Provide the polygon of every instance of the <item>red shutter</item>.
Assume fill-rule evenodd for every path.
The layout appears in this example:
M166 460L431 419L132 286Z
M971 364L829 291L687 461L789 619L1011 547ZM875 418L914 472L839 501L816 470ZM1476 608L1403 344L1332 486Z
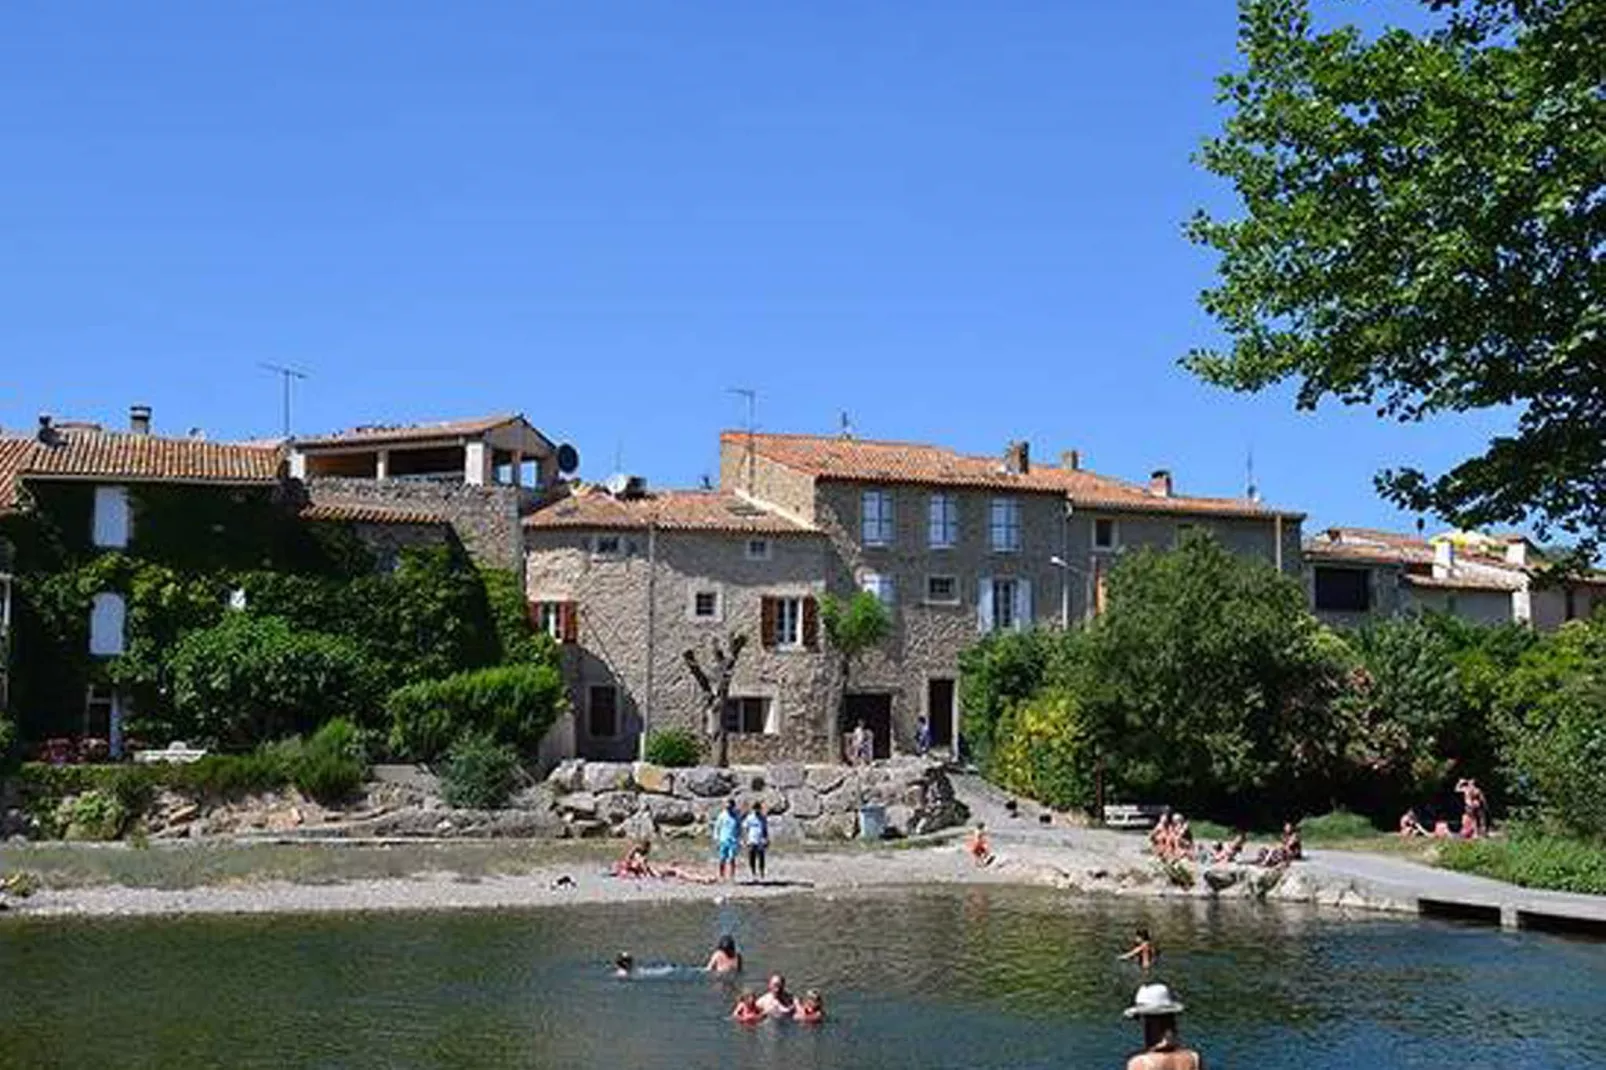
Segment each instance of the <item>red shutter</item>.
M776 639L776 599L764 596L761 600L761 646L767 649L774 648Z
M559 615L559 627L562 643L571 644L578 642L578 606L576 602L567 601L560 604Z
M540 631L540 608L542 604L539 600L529 600L527 603L527 613L528 621L532 629Z
M813 651L818 649L818 604L816 599L812 597L802 598L802 642L805 649Z

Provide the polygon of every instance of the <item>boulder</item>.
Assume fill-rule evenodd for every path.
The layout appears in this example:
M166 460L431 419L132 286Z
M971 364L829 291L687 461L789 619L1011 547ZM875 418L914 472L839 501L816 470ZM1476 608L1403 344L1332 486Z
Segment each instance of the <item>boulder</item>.
M702 798L724 797L735 789L736 780L729 770L712 767L695 767L683 771L679 778L680 783L693 795Z
M772 843L796 843L801 842L806 838L804 827L793 815L788 814L772 818L769 822L770 839Z
M609 827L605 822L593 820L582 820L569 821L565 827L566 835L572 838L595 838L605 836Z
M1238 883L1242 876L1241 872L1235 868L1223 867L1212 867L1204 871L1202 876L1207 886L1214 892L1218 894Z
M638 812L640 807L637 793L628 791L607 792L597 796L596 814L598 818L614 825L620 824Z
M565 814L580 818L595 818L598 812L598 798L595 794L581 791L563 795L558 798L556 804L559 811Z
M823 811L821 798L818 792L812 788L805 785L793 789L789 795L789 813L799 819L808 820L820 816Z
M856 808L853 812L839 813L827 813L803 824L809 838L824 840L850 840L856 837L858 832L858 816Z
M666 826L681 827L696 824L698 815L692 803L679 798L651 795L642 798L643 809L658 826Z
M776 763L766 767L765 776L768 787L783 792L790 792L805 785L807 774L804 766L798 763Z
M629 790L632 783L632 766L628 763L598 762L587 762L583 768L582 781L584 790L595 793Z
M847 766L833 765L809 766L806 771L806 784L822 795L838 790L851 771Z
M647 762L637 762L632 765L632 776L635 784L642 792L664 795L674 795L676 775L672 770Z
M553 786L548 782L534 785L521 789L509 801L508 808L529 811L551 811L556 803L556 793Z
M900 838L913 834L916 812L913 807L898 805L886 806L886 830L888 835L896 838Z
M859 792L845 786L821 798L822 811L827 814L840 813L856 813L861 804L861 797Z
M636 812L626 819L619 827L619 831L624 837L634 840L644 841L651 840L657 832L653 818L649 812L643 809Z
M581 790L584 783L584 771L586 764L583 759L567 759L560 762L549 775L547 781L558 794L565 794Z

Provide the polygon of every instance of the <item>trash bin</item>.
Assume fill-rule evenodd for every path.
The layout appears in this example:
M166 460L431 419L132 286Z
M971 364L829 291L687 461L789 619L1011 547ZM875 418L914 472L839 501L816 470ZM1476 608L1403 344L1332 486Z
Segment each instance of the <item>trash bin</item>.
M883 839L887 825L886 807L880 805L864 805L859 808L859 837L863 840L878 841Z

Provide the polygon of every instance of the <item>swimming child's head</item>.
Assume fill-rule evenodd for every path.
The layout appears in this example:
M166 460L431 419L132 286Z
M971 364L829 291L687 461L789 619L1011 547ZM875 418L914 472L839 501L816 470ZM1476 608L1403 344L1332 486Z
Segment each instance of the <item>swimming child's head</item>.
M625 972L630 972L633 968L633 958L631 954L627 952L621 951L617 956L615 960L615 965L618 970Z
M719 951L729 956L734 956L737 951L736 944L732 935L726 934L720 937L717 946Z
M803 998L803 1002L812 1006L817 1007L821 1006L823 1001L818 990L810 989L805 992Z
M1138 926L1135 931L1137 937L1140 941L1149 942L1151 938L1149 929L1145 926Z

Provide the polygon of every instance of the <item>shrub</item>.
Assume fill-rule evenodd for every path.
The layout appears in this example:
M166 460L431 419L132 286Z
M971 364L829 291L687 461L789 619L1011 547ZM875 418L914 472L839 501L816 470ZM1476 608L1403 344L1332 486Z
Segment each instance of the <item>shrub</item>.
M95 789L62 800L55 811L55 824L65 838L71 840L111 840L119 837L131 815L111 792Z
M193 726L197 735L225 745L248 745L308 730L332 714L361 720L379 707L380 676L359 645L345 639L319 633L298 631L283 619L232 614L217 626L191 632L180 641L170 661L174 702L180 726Z
M697 734L685 728L670 728L650 732L645 745L645 757L648 762L667 767L688 767L697 765L701 759L701 742Z
M364 781L367 771L358 730L350 721L338 718L325 724L304 744L283 758L291 780L303 794L325 804L336 803L350 797Z
M1380 832L1367 817L1342 810L1336 810L1329 813L1303 819L1300 823L1301 838L1306 843L1328 843L1375 838Z
M404 686L390 693L386 706L391 718L390 746L397 754L419 760L432 761L466 733L481 732L524 753L535 749L557 716L566 708L565 688L560 671L553 664L517 664L459 673L442 679Z
M988 765L989 774L1003 787L1060 809L1091 809L1094 803L1094 753L1091 729L1076 698L1062 693L1047 692L1006 712L995 725L993 750Z
M456 808L489 809L503 806L516 786L519 769L518 755L512 747L482 733L470 733L452 744L448 752L441 779L443 797L449 806Z
M1446 842L1439 850L1438 863L1448 869L1478 874L1526 887L1599 895L1606 894L1606 846L1598 842L1520 831L1506 839Z
M995 632L961 653L959 695L962 714L962 737L978 759L986 760L994 743L994 730L998 721L1011 706L1029 698L1043 686L1049 673L1053 640L1047 632Z
M16 746L17 736L15 722L0 712L0 773L6 773L13 770L17 761ZM0 646L0 657L5 656L4 648Z

